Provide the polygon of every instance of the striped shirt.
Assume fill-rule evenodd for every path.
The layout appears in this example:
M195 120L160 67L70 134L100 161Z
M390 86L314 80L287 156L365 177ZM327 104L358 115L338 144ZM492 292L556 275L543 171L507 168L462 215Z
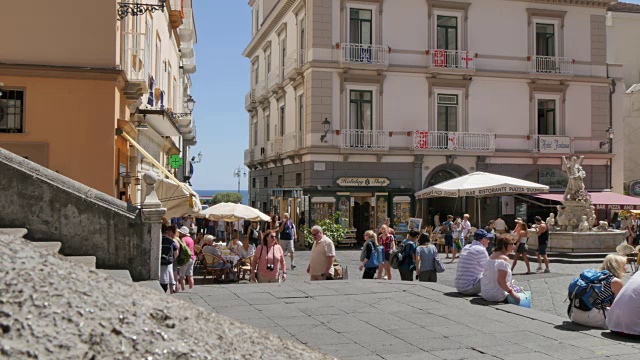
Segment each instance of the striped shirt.
M485 247L478 241L474 240L471 244L464 247L461 252L457 269L455 281L455 287L460 292L465 292L471 290L477 282L482 276L485 264L489 258Z

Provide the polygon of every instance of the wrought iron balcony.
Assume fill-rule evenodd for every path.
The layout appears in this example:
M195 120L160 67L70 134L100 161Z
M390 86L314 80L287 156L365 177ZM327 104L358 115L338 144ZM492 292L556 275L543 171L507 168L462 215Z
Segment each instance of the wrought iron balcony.
M413 136L413 150L457 151L480 152L491 152L495 151L495 134L484 133L451 132L441 131L437 131L415 130Z
M389 135L387 131L377 130L341 130L341 140L340 147L346 149L369 150L389 150Z
M433 49L430 52L430 62L429 67L434 68L452 69L471 70L475 70L475 54L469 51Z
M562 57L542 56L529 56L529 73L534 74L566 75L573 75L573 65L574 61L571 59Z
M349 63L371 65L377 65L388 66L389 62L389 47L385 45L371 45L365 44L343 43L340 46L340 63Z

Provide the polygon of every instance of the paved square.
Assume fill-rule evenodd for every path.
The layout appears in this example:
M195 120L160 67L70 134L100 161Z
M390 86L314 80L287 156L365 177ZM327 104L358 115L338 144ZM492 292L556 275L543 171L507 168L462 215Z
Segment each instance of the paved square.
M459 297L452 287L456 264L449 264L437 283L429 283L376 280L362 280L358 267L359 251L339 251L338 256L349 269L349 280L339 281L309 282L305 271L309 252L296 252L297 269L288 271L287 282L279 284L235 284L217 285L198 279L196 288L176 296L210 311L247 323L285 338L300 342L341 359L578 359L627 358L640 352L640 342L631 342L611 336L608 332L580 327L569 322L565 314L566 283L586 266L552 265L552 274L516 275L517 282L533 290L533 310L509 305L488 304L480 299L471 297Z

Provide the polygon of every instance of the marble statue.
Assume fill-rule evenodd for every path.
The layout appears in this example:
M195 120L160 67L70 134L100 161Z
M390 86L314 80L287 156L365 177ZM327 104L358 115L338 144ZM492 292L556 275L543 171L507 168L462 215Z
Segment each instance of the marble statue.
M556 220L555 219L555 215L554 213L550 213L548 218L546 219L546 223L550 231L554 231L555 227Z
M580 232L588 232L590 229L590 227L587 221L587 216L583 216L582 215L581 220L578 230Z
M568 182L567 187L563 196L563 201L570 201L568 200L577 201L584 200L586 196L584 181L586 174L581 165L584 159L584 156L580 156L580 158L572 157L568 162L564 156L562 158L562 170L568 175Z
M558 210L557 223L560 228L561 231L566 231L569 224L569 219L568 219L566 214L565 213L565 209L562 205L558 205L557 208Z
M609 227L607 222L605 221L599 221L599 224L597 228L597 231L605 232L608 231L608 227Z

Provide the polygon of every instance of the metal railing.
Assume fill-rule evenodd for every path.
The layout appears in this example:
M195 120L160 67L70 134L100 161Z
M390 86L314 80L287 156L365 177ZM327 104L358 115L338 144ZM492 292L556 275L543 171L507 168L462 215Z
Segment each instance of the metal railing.
M246 149L244 152L244 164L251 163L249 162L253 161L253 151L250 149Z
M193 52L192 56L182 58L182 67L185 74L192 74L196 72L196 64L195 49L192 49Z
M389 150L389 137L387 131L377 130L341 130L341 142L340 147L342 148L368 150Z
M267 143L267 156L274 156L278 155L282 153L282 139L283 138L279 137L272 140Z
M485 133L452 132L440 131L431 131L415 130L413 136L413 150L429 150L452 151L470 151L483 152L481 151L491 152L495 151L495 134Z
M194 37L193 10L190 8L184 8L183 11L184 14L183 23L178 29L179 39L180 37L181 42L184 41L192 40Z
M254 106L256 102L255 96L255 92L254 90L250 90L245 96L245 108L248 108Z
M306 50L294 50L287 55L285 59L284 66L284 75L288 74L297 68L301 68L306 62Z
M539 153L569 154L573 152L573 142L570 136L566 136L544 135L532 135L530 148L532 152Z
M261 97L262 96L266 95L267 91L265 84L265 82L261 80L256 84L254 88L256 99Z
M268 80L267 78L268 88L269 90L273 88L273 87L281 84L283 80L281 74L281 72L279 68L274 68L268 75Z
M431 53L430 67L471 70L475 69L475 54L469 51L433 49L429 52Z
M340 46L341 49L340 54L340 62L345 63L355 63L362 64L381 65L388 66L389 60L389 47L384 45L370 45L364 44L342 43Z
M302 133L298 132L294 133L291 133L287 134L283 137L283 141L282 150L284 152L294 151L299 149L303 147L302 144L302 140L303 138Z
M133 32L125 32L125 42L123 47L125 52L123 68L127 77L128 81L147 81L148 76L150 69L150 57L151 53L146 48L146 34Z
M568 58L561 57L541 56L531 56L529 63L529 72L533 74L546 74L569 75L573 75L573 60Z

